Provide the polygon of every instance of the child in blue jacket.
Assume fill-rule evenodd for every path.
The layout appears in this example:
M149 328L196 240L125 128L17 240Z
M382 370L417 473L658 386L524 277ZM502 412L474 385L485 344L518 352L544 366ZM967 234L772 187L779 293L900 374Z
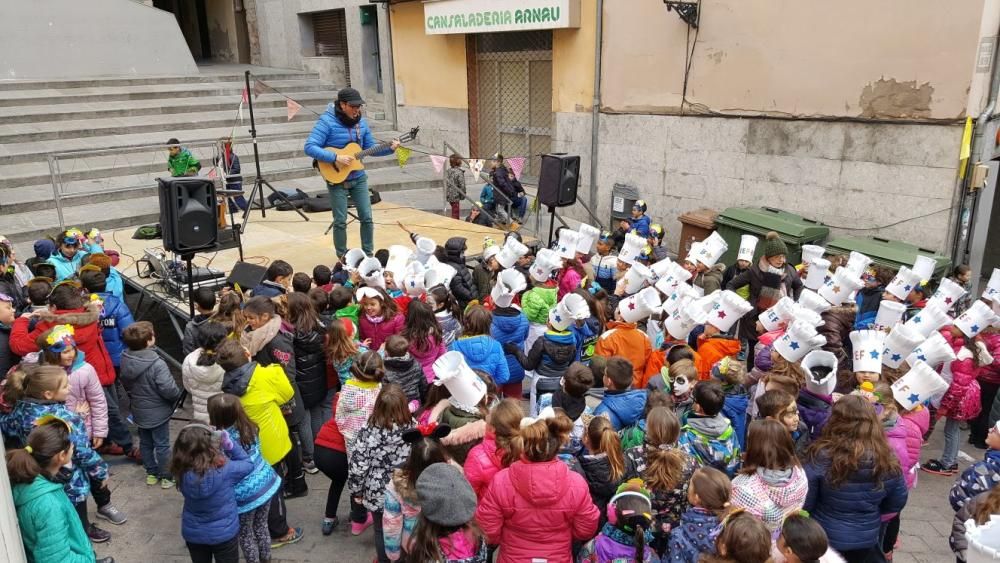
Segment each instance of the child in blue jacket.
M604 372L603 382L606 389L603 400L594 410L595 416L603 415L608 417L617 432L631 426L637 425L644 416L644 411L648 394L646 390L637 390L629 388L632 382L633 372L632 364L627 359L617 356L613 356L607 359Z
M177 479L178 487L184 497L181 532L193 561L210 561L214 558L217 563L238 563L239 557L238 539L240 526L235 488L242 480L254 471L254 464L242 447L236 447L228 433L199 424L190 424L180 431L174 445L170 471Z
M492 314L484 307L477 305L469 308L464 315L462 322L462 335L448 347L448 351L458 351L463 355L470 368L483 371L490 375L498 386L505 385L510 381L510 373L507 361L501 344L490 335L492 320Z
M715 555L715 533L722 518L729 511L731 491L731 482L725 474L711 467L699 467L692 475L688 484L687 498L690 506L681 517L679 525L670 531L668 543L668 552L662 561L682 563L695 563L699 561L701 554Z
M102 337L113 365L117 370L120 366L121 355L125 348L123 337L125 329L135 321L127 305L119 298L107 291L106 286L107 279L104 273L95 267L85 265L80 274L80 281L84 288L93 295L97 295L103 303L99 319L102 332Z
M496 307L493 312L490 333L503 347L508 344L522 345L527 340L529 323L527 318L521 309L512 305L507 307ZM522 383L525 376L525 372L515 354L504 352L510 376L505 384L497 382L498 390L504 396L520 399L522 392Z
M990 428L985 441L988 447L983 460L977 462L965 469L950 491L949 500L953 509L957 511L979 494L990 490L1000 483L1000 421Z

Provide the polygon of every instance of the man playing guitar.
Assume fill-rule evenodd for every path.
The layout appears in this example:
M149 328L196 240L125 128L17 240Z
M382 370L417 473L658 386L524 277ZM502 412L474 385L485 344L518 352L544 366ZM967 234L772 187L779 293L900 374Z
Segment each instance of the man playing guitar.
M378 145L362 113L362 108L365 103L358 91L352 88L343 88L338 93L336 102L329 104L326 111L317 121L304 146L305 153L318 161L347 166L351 164L355 157L343 154L338 157L324 147L343 147L353 142L358 144L363 150ZM350 173L344 182L337 184L327 184L334 222L333 229L333 241L337 257L343 257L348 250L346 233L348 196L354 201L360 224L362 248L369 257L374 253L374 227L367 175L364 170L357 170ZM386 156L392 154L399 145L398 140L393 140L384 151L376 152L374 156Z

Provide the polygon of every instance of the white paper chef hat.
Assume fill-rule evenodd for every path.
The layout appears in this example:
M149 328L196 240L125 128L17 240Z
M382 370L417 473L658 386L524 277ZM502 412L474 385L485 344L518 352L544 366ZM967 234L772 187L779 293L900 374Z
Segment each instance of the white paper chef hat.
M577 231L579 235L576 251L577 253L586 254L590 254L592 251L595 243L601 234L599 229L588 224L581 223L578 228Z
M805 322L799 321L793 321L786 329L783 336L774 341L773 349L787 361L793 363L798 362L811 351L819 348L825 344L826 340L823 336L818 334L815 327Z
M516 264L517 260L526 255L529 251L528 247L512 236L507 238L503 246L500 250L496 257L498 263L504 268L512 268Z
M670 274L673 270L675 263L670 258L664 257L664 258L650 265L649 268L653 278L651 280L654 285L657 282L663 277Z
M916 286L922 281L919 275L906 266L901 266L893 280L886 286L886 291L901 300L905 300Z
M688 256L689 260L693 259L710 268L715 265L722 256L728 249L728 245L721 235L717 232L713 232L707 238L703 240L696 251L692 246L692 252L694 256Z
M794 309L795 301L790 297L784 296L773 306L760 314L758 320L764 327L766 332L770 332L779 329L793 319L795 311Z
M805 386L808 391L819 396L828 396L833 394L837 381L838 361L833 353L822 350L812 350L801 360L801 365L806 376ZM829 368L829 372L824 375L818 374L821 370L815 368Z
M863 274L868 267L873 261L873 259L857 251L851 251L848 261L845 267L859 277Z
M805 322L817 328L823 326L824 322L821 314L811 309L805 307L799 303L795 303L793 306L793 319Z
M355 293L355 299L359 304L364 298L384 299L382 294L378 290L373 287L368 286L364 286L357 289Z
M803 280L803 285L807 288L814 291L820 289L823 285L831 276L829 270L831 262L828 259L818 258L804 263L808 264L807 272L806 276Z
M925 339L922 334L911 327L904 324L897 324L885 339L885 346L882 357L882 361L885 366L892 368L899 368L905 360Z
M940 332L935 332L922 343L908 356L906 361L908 365L913 366L919 361L925 362L930 366L934 368L947 361L952 361L956 359L955 353L951 346Z
M421 262L413 261L406 265L401 281L397 281L397 285L403 289L408 296L412 297L417 297L424 293L426 287L425 283L427 271Z
M859 331L852 331L849 336L852 344L853 352L853 372L865 372L882 373L882 355L885 349L885 343L886 333L874 330L863 330Z
M973 338L978 335L981 331L996 323L997 316L989 305L982 301L977 300L963 313L955 319L954 326L958 328L969 338Z
M497 279L491 294L494 303L499 307L510 307L517 294L526 289L527 283L523 275L520 271L513 269L505 269L498 274Z
M496 257L500 252L500 246L495 243L491 241L491 243L484 247L481 255L483 263L488 263L491 259Z
M573 319L570 313L567 309L564 301L560 301L549 311L548 322L556 331L564 331L573 323Z
M569 293L564 296L562 300L568 313L573 320L587 320L591 315L590 307L586 300L581 295L574 293Z
M897 325L902 319L907 307L902 303L891 301L887 299L883 299L880 304L874 323L874 328L878 330L887 330Z
M689 297L684 297L681 306L672 314L668 317L664 323L664 330L672 337L677 340L686 340L694 327L705 322L708 313L700 306L696 300Z
M534 261L529 271L531 277L536 281L542 283L548 281L554 271L562 266L562 260L556 252L550 249L545 248L538 250Z
M435 261L430 266L429 270L425 276L425 284L428 289L438 285L442 285L446 288L450 288L450 283L457 273L456 269L450 265Z
M937 306L927 306L904 323L919 331L925 338L928 338L935 332L944 326L952 324L953 320L947 313Z
M982 297L989 300L995 304L1000 302L1000 268L995 268L983 293Z
M557 246L555 250L558 255L562 258L571 260L575 258L577 245L579 244L580 235L577 231L567 228L563 228L560 232Z
M636 293L644 287L652 280L652 274L649 268L637 261L628 269L622 278L621 282L627 295Z
M911 410L920 405L932 402L945 393L949 387L948 383L930 366L925 362L917 361L908 372L895 382L891 386L894 399L907 410Z
M820 314L828 310L832 307L828 301L812 290L807 289L803 289L800 294L798 301L798 303L805 308Z
M841 267L835 272L830 280L825 283L818 293L833 306L839 306L849 299L851 294L855 291L859 290L863 285L858 273L845 267Z
M964 287L948 278L943 278L940 283L937 289L928 301L927 306L938 305L943 311L950 311L956 302L967 293Z
M738 320L752 310L753 306L745 299L733 291L726 290L721 292L712 309L709 314L706 322L717 328L721 332L725 333L729 331Z
M395 282L400 288L402 285L402 279L405 274L407 264L409 263L413 255L413 251L408 247L400 245L390 245L388 249L389 254L384 271L392 273Z
M618 259L623 262L630 265L634 263L638 258L647 244L646 239L633 233L627 233L621 250L619 251Z
M348 250L344 257L344 268L349 272L355 272L360 264L367 256L363 250L358 248L354 248L349 250Z
M458 409L471 413L477 413L479 404L488 392L485 384L468 365L462 353L455 351L450 351L442 355L433 363L432 368L435 375L434 385L444 385L449 391L451 395L449 402Z
M670 262L669 271L661 276L655 283L655 287L665 295L670 295L680 286L687 285L687 281L691 278L691 273L676 262Z
M620 301L618 309L622 317L625 322L634 323L646 318L660 308L661 304L660 294L653 288L646 288L639 292Z
M697 299L698 296L693 287L687 284L680 284L675 291L666 297L661 304L661 312L668 317L673 314L684 305L687 301Z
M379 287L385 289L385 281L382 266L378 259L371 257L366 257L358 266L358 271L362 279L366 285Z
M919 276L921 282L925 282L931 280L934 274L935 269L937 265L936 261L930 257L921 255L917 255L913 266L911 269L915 274Z
M754 255L759 238L753 235L747 234L742 235L737 257L737 260L744 260L752 263Z
M414 254L414 259L419 262L426 265L429 258L433 256L436 248L436 244L434 240L427 237L418 236L415 242L416 250Z
M826 251L826 248L816 245L806 244L801 247L802 263L811 263L818 259L822 259Z

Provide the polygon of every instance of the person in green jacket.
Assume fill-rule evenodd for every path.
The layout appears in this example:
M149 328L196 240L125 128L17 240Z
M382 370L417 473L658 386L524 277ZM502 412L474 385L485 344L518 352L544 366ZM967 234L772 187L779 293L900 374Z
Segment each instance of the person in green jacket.
M54 417L43 420L29 433L26 448L11 450L7 455L7 469L12 485L12 493L27 559L31 563L93 563L115 563L112 557L97 559L76 510L64 491L63 484L72 474L65 467L72 462L73 445L70 439L70 429L66 422Z
M168 147L168 171L172 177L196 176L201 168L200 162L194 157L190 151L180 146L180 142L175 138L170 138L167 143Z

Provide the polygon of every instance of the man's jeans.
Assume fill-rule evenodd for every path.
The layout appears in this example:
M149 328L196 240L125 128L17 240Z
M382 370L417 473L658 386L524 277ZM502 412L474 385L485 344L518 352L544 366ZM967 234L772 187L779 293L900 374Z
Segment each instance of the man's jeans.
M347 241L348 196L353 200L360 225L361 247L369 257L374 254L372 208L368 185L367 174L363 175L355 180L349 180L339 184L328 184L328 193L334 220L333 235L334 247L338 258L343 257L348 250Z

